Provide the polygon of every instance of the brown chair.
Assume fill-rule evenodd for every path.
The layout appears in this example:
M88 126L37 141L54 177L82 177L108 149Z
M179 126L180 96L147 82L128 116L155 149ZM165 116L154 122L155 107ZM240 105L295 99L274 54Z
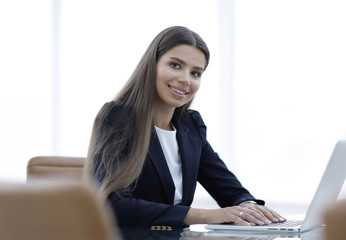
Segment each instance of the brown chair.
M325 219L326 225L325 230L326 240L345 240L346 238L346 200L340 200L335 204L329 207L325 213Z
M108 240L121 239L115 220L100 202L96 199L94 191L81 182L74 181L64 182L57 181L47 182L36 182L25 184L0 184L0 239L13 240Z
M46 179L55 180L80 180L82 176L83 169L85 160L85 158L81 157L72 157L50 156L39 156L30 159L27 166L27 181L29 182L33 180L42 180Z

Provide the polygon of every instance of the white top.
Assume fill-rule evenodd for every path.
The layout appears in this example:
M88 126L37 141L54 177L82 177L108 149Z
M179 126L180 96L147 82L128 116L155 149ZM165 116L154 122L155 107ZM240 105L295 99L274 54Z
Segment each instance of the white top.
M176 138L176 130L173 126L174 130L172 131L164 130L159 128L155 126L156 132L158 136L165 158L171 174L175 187L174 204L179 204L182 200L182 172L181 160L179 152L178 145Z

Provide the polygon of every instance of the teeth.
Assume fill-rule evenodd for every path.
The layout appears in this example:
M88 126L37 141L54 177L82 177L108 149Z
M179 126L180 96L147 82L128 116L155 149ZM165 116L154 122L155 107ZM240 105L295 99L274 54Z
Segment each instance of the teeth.
M178 93L183 95L186 94L186 93L180 90L176 89L172 87L171 88L172 90Z

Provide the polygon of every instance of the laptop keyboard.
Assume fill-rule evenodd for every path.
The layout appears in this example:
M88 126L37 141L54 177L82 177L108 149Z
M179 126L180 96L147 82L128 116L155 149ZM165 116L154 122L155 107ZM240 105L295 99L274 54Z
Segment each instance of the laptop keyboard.
M287 220L287 221L280 223L273 223L269 224L269 226L278 227L293 227L300 226L302 223L302 221L298 220Z

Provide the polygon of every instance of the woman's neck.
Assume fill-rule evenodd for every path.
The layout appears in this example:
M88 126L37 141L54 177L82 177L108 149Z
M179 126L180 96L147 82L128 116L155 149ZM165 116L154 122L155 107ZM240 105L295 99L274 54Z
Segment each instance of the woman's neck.
M154 116L154 125L158 127L165 130L173 130L173 128L171 124L171 122L174 112L174 108L172 108L172 109L164 111L157 109L155 109Z

